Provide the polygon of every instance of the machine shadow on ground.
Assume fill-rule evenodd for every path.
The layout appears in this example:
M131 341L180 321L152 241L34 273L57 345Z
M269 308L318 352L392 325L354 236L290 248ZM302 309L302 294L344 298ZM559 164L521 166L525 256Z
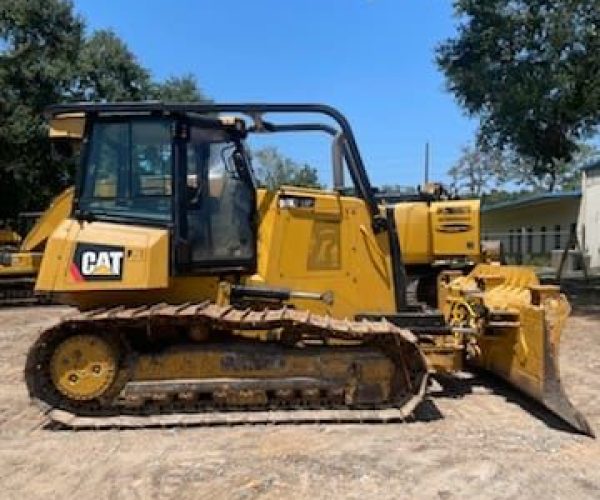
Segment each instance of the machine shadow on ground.
M464 398L477 393L483 393L501 397L508 403L515 404L550 428L561 431L578 434L578 432L547 409L540 403L514 389L507 383L492 374L477 370L478 371L469 372L460 377L448 377L437 375L434 379L434 385L437 381L438 389L430 390L429 397L415 411L415 420L427 422L444 418L444 416L435 404L436 400L445 398L456 399Z

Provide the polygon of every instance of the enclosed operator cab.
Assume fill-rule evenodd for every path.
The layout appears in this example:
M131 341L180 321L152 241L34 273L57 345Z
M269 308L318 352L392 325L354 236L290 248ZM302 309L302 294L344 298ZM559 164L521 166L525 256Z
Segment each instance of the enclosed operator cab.
M243 122L191 117L139 115L123 116L100 115L87 119L86 136L71 218L63 223L50 241L37 285L37 289L61 292L95 290L147 290L167 288L170 284L170 277L227 272L250 273L256 266L256 189L247 164L248 160L242 142L244 135ZM72 254L70 261L53 258L59 254ZM65 245L74 247L68 251Z

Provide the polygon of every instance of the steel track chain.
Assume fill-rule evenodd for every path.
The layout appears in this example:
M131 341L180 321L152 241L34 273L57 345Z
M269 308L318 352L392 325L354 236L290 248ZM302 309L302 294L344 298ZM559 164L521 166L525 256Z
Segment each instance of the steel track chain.
M72 428L132 427L281 422L298 423L302 422L399 421L406 419L424 396L428 377L426 360L418 346L416 337L409 331L401 329L386 321L342 320L286 307L258 311L217 305L208 301L194 304L171 305L164 303L146 306L105 308L76 314L43 332L28 353L25 377L31 397L55 424ZM281 402L270 400L267 407L243 411L236 407L224 407L196 403L172 405L170 401L163 404L150 403L138 408L124 408L113 404L114 399L126 381L133 361L127 355L120 372L121 380L117 382L109 395L98 401L82 404L66 399L54 389L48 372L49 358L55 345L68 336L84 332L97 332L103 335L122 334L128 330L159 328L166 325L188 328L198 325L224 330L268 330L281 329L291 333L317 336L325 340L365 341L375 345L391 358L397 368L395 376L401 379L396 385L397 397L393 405L383 405L377 408L357 409L340 408L338 403L320 400L321 407L315 408L314 401ZM409 390L402 394L402 387Z

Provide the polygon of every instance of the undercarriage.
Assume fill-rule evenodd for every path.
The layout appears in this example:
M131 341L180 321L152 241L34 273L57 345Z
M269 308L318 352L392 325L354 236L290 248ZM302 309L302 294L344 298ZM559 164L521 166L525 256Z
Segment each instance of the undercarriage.
M68 319L43 333L28 355L26 377L30 394L55 422L71 427L139 426L230 422L232 418L244 421L313 421L396 420L406 418L423 397L427 383L427 363L412 334L388 322L338 320L293 309L242 310L208 303L176 306L162 305L90 311Z

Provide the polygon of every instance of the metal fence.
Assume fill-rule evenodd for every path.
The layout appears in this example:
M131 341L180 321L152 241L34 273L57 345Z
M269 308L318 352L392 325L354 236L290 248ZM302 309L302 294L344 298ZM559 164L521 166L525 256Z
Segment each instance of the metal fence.
M551 266L570 243L572 231L576 231L576 225L571 223L570 227L566 227L557 225L553 227L522 227L500 232L483 230L482 235L483 240L499 240L502 244L504 255L508 263L530 264L541 266Z

